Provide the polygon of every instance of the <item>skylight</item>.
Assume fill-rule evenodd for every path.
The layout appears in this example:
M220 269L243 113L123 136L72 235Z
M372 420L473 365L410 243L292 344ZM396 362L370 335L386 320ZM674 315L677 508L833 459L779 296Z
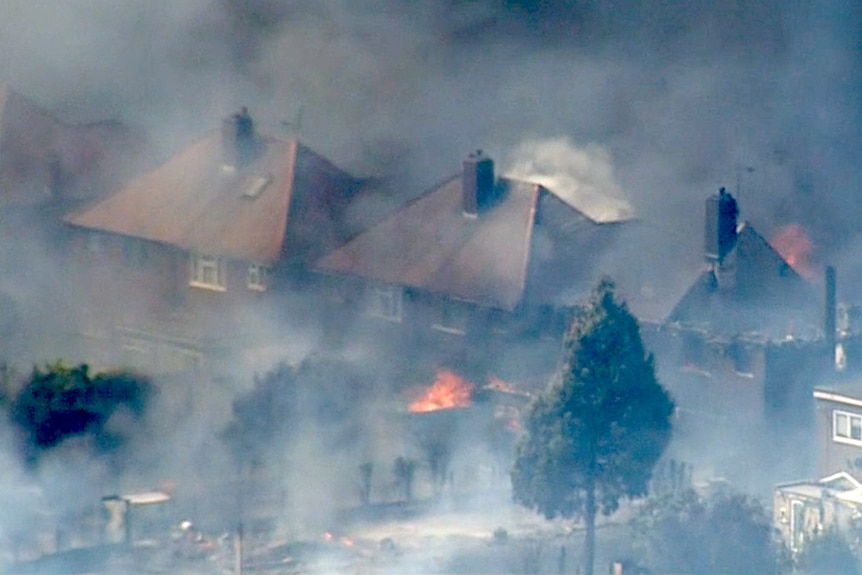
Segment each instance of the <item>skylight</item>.
M256 199L272 181L272 178L271 174L252 174L245 178L242 187L242 197L250 199Z

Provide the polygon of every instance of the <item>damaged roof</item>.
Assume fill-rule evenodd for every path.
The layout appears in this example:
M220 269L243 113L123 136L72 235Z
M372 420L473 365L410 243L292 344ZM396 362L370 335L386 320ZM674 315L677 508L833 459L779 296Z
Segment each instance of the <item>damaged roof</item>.
M35 103L12 89L0 83L0 189L5 200L15 203L32 203L43 200L49 195L48 188L51 179L50 166L55 154L54 143L63 125L50 114Z
M715 331L738 333L752 331L785 335L791 330L817 325L819 310L816 295L811 285L794 270L769 243L747 221L738 226L735 244L728 253L721 267L725 271L717 274L714 267L703 271L671 311L667 320L673 322L710 325Z
M61 121L32 101L10 88L0 84L0 196L5 202L17 205L39 204L58 197L73 200L83 200L103 196L139 171L139 167L151 165L152 148L145 134L116 120L107 120L71 125Z
M75 226L163 243L185 250L247 261L305 263L314 260L356 232L347 210L358 189L357 181L325 159L297 141L262 135L255 136L259 151L254 158L237 168L224 166L222 134L214 132L173 157L160 167L135 180L114 194L77 213L67 216L66 221Z
M355 276L378 282L414 288L445 296L511 311L525 301L534 304L560 304L573 289L578 295L588 293L596 279L594 262L606 252L624 222L601 224L594 221L547 189L537 184L505 178L497 179L499 198L494 205L472 217L464 214L462 178L460 174L437 186L316 263L315 270L325 273Z

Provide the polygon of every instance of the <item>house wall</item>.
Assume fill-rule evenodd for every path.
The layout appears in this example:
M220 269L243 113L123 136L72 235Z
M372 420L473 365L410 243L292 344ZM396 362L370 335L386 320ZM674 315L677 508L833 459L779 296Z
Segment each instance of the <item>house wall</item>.
M678 329L658 324L643 324L642 331L646 346L657 356L659 380L673 394L681 413L711 421L727 421L735 426L753 426L762 422L766 412L765 379L766 367L764 346L758 342L711 337L707 332L691 329Z
M833 430L834 412L839 411L858 415L862 418L862 408L850 405L824 400L817 400L816 410L817 430L818 464L818 473L823 477L839 471L846 471L857 479L862 480L862 441L857 445L835 439Z
M251 333L260 328L260 321L280 321L271 311L286 290L276 272L269 275L269 289L261 291L248 288L248 262L226 260L225 290L218 290L192 286L190 254L169 246L111 234L96 234L76 229L71 238L70 286L80 297L80 330L93 361L109 364L121 363L163 371L194 369L237 352Z
M401 314L397 321L376 316L368 312L375 285L358 278L320 276L320 290L328 293L328 306L324 321L330 344L347 346L364 345L379 355L383 363L409 362L419 370L443 367L455 370L472 381L484 384L489 376L516 381L523 385L544 386L558 359L563 326L569 324L560 317L570 318L570 311L546 309L504 311L417 290L401 288Z

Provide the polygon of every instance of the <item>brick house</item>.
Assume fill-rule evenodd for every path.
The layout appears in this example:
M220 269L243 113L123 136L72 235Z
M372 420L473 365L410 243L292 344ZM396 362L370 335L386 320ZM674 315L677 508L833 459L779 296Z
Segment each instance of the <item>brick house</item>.
M690 444L693 458L703 453L720 453L724 459L719 464L726 474L733 468L743 482L763 481L762 465L788 473L808 475L813 448L814 419L811 398L813 387L833 367L834 341L824 336L834 330L834 280L831 298L815 287L797 273L748 222L739 223L737 201L723 189L706 200L704 234L704 267L663 322L646 324L643 329L647 344L656 356L659 378L677 400L680 431ZM784 431L777 440L769 431L778 426Z
M264 320L282 321L289 308L299 313L297 323L317 323L311 311L315 307L286 298L294 292L314 298L313 283L306 272L310 264L360 230L366 210L354 209L366 194L359 182L298 141L259 133L246 109L224 121L223 126L105 199L66 216L81 261L89 306L81 315L83 331L104 348L104 358L121 356L128 362L166 371L200 366L205 357L225 356L256 338Z
M433 361L481 376L490 357L501 371L507 361L515 378L530 372L542 385L559 352L559 339L568 324L574 306L580 304L603 274L616 278L629 266L623 258L608 257L618 246L632 242L645 226L633 220L596 222L547 187L495 175L494 161L479 151L465 158L461 173L449 178L318 260L313 269L328 278L344 313L351 314L353 329L396 347L405 346L412 350L433 350ZM534 344L527 360L515 353L520 343Z

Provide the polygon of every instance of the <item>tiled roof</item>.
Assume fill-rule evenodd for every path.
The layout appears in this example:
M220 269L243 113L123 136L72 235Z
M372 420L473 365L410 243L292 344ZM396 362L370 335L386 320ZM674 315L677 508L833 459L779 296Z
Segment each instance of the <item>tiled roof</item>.
M318 262L314 269L323 272L359 276L376 281L421 289L469 301L479 302L505 309L513 309L521 301L526 280L529 249L537 200L540 190L537 185L508 180L498 181L502 194L497 204L475 217L464 215L462 200L462 181L460 175L445 182L382 221Z
M49 167L55 158L54 142L63 126L47 112L31 101L10 88L0 85L0 189L4 200L16 203L34 203L45 199L50 193L48 188L51 178Z
M221 133L215 132L173 157L160 167L135 180L113 195L80 212L67 216L66 221L76 226L164 243L185 250L250 261L306 263L342 242L352 230L341 229L339 221L356 190L355 181L322 157L295 141L258 135L260 154L241 168L226 168L223 164Z
M727 270L722 278L712 269L704 270L666 318L672 322L710 325L716 332L736 332L755 331L767 334L786 335L795 330L807 329L817 323L820 309L812 286L791 267L751 225L744 223L739 226L735 244L721 265Z
M473 217L464 214L462 200L462 179L458 176L444 182L318 262L314 269L322 272L358 276L369 280L419 289L445 296L510 310L523 303L557 305L569 303L573 292L579 297L589 293L602 266L597 263L605 255L625 222L602 224L595 222L548 190L536 184L503 178L496 183L502 192L497 203Z

